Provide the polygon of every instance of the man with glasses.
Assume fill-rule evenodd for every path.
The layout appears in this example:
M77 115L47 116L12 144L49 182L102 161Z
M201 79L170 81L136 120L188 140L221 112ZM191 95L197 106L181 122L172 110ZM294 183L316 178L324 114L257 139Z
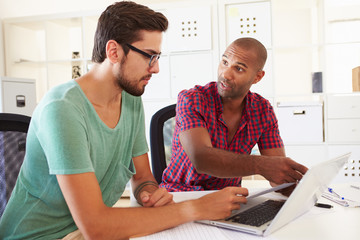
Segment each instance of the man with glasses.
M133 46L129 44L126 44L126 46L130 48L132 50L137 52L150 59L149 62L149 67L150 67L154 66L157 61L159 60L161 53L157 54L155 54L151 55Z
M126 239L132 236L147 234L170 228L189 221L204 219L219 219L230 215L232 209L240 209L240 203L246 203L247 189L234 187L190 201L174 204L171 195L164 189L159 188L150 170L147 152L148 148L145 137L144 114L141 97L152 75L159 72L159 60L162 34L167 28L167 19L161 14L141 5L132 2L122 1L109 6L100 16L96 32L92 59L95 64L91 70L81 77L58 86L49 91L34 111L28 133L25 159L15 188L0 223L0 239L49 239L70 238L79 234L88 239ZM112 208L113 204L120 198L129 179L137 201L145 208Z

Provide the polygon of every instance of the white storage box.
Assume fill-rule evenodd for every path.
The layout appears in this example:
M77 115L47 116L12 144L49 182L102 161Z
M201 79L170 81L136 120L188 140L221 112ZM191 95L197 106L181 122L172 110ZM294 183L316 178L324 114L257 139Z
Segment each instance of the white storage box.
M31 79L16 78L4 77L0 77L1 82L0 87L1 102L0 107L0 112L9 113L23 114L24 115L31 116L36 106L36 91L35 80Z
M322 102L277 102L277 116L279 124L280 134L285 144L294 143L320 143L324 141L323 118L323 106Z

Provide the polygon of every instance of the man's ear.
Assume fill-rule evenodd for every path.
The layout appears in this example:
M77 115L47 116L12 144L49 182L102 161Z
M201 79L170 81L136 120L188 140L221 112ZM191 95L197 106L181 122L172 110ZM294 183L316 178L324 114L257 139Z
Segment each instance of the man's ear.
M114 40L109 40L106 45L106 56L109 60L110 62L114 64L118 62L122 57L123 53L124 55L122 48L120 44L119 44Z
M263 77L265 75L265 71L261 70L259 71L258 71L253 82L253 84L255 84L259 82Z

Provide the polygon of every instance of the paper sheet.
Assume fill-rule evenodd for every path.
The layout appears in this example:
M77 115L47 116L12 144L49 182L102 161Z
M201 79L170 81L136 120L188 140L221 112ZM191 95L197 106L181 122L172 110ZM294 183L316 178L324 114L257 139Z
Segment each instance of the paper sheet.
M187 223L171 229L166 230L161 232L146 236L137 238L131 238L131 240L184 240L184 239L189 240L274 240L274 237L267 237L257 236L241 232L229 230L212 226L191 222L192 223Z
M136 238L130 238L133 240L170 240L168 239L177 240L205 240L214 239L229 240L220 230L219 228L192 222L190 223L182 224L180 226L147 236Z
M254 198L265 194L271 192L277 191L290 186L296 183L293 182L291 183L286 183L264 190L254 193L250 194L247 198L248 199Z

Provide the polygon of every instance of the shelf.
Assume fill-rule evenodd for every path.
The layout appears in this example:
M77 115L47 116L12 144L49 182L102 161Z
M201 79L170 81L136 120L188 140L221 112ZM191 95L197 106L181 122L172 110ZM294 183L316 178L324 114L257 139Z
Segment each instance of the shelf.
M142 97L144 101L147 128L152 114L161 107L171 103L175 103L178 92L183 89L192 87L197 84L204 84L217 79L217 68L220 57L232 38L238 37L236 29L245 27L238 24L243 15L256 15L256 33L260 34L268 51L268 58L265 68L266 74L260 82L252 87L251 91L257 92L271 101L276 110L276 102L315 101L324 101L324 115L325 143L309 143L297 142L286 144L297 154L312 154L313 146L326 149L328 128L328 121L326 105L328 93L351 93L351 68L359 65L360 53L360 32L359 7L343 6L343 1L311 0L239 0L163 1L157 5L157 9L168 15L171 21L181 22L185 19L197 19L197 34L203 33L205 41L196 41L176 34L185 32L176 24L169 24L169 30L164 35L159 74L154 74ZM100 12L80 12L7 19L3 19L6 69L6 75L13 77L32 78L36 79L37 97L38 102L51 87L70 80L72 76L72 65L79 64L83 75L94 65L91 61L95 32ZM312 72L323 72L323 93L312 93ZM296 146L304 146L312 150L307 153L298 151ZM80 58L72 59L72 54L80 51ZM244 9L258 9L262 11L244 11ZM323 157L325 150L317 155ZM190 28L195 32L195 25ZM337 5L328 5L329 2Z

